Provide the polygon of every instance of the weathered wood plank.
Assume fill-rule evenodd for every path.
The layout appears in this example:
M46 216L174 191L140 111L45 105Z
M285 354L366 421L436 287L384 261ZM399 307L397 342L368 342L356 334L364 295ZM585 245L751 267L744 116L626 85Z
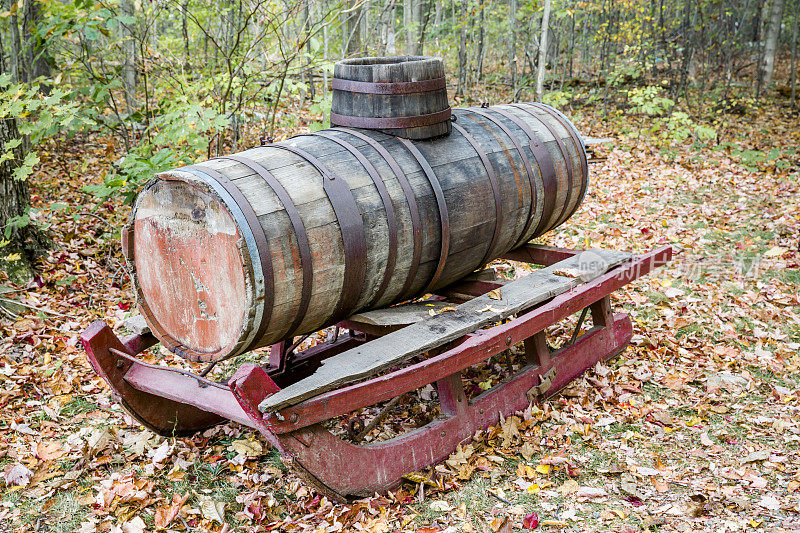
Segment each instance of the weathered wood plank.
M388 368L490 324L497 322L573 288L581 282L579 277L568 277L557 274L563 272L588 277L600 274L630 259L630 253L595 249L589 251L594 258L601 258L600 263L592 262L586 264L586 257L576 256L537 271L503 286L500 300L492 299L488 294L456 306L456 311L447 311L416 323L325 360L320 368L311 376L289 386L264 400L260 406L262 411L275 411L313 396L376 374Z

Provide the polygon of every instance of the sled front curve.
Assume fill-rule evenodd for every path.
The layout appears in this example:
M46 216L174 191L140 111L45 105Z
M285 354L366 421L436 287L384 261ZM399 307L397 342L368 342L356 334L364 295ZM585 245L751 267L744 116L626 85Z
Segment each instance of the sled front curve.
M227 383L217 383L191 373L143 363L134 356L156 342L151 335L134 335L121 342L103 322L94 322L81 337L92 365L121 398L121 403L144 425L163 435L188 435L230 419L260 431L304 480L330 496L342 499L366 496L396 487L406 473L421 470L446 458L460 443L470 439L475 432L497 423L500 415L509 416L537 400L552 395L597 362L613 357L625 349L633 332L628 315L612 313L609 294L671 260L672 249L668 246L629 259L599 276L508 317L506 322L469 331L457 338L444 340L437 349L428 350L419 362L391 368L311 394L301 386L323 373L326 358L333 364L358 346L369 347L377 330L366 336L351 331L297 355L284 344L273 347L271 366L243 365ZM436 387L443 416L420 428L376 444L359 445L344 441L322 427L324 421L394 398L431 383ZM503 382L469 401L465 396L460 372L519 343L524 343L528 364ZM592 313L593 328L557 351L550 351L543 332L551 325L577 312ZM507 254L508 258L552 266L581 252L529 245ZM472 280L449 290L451 294L482 293L501 284ZM263 409L271 398L281 397L281 406L275 410ZM359 326L355 318L342 324L351 328ZM286 396L288 391L301 391L295 396ZM402 335L404 327L391 335Z

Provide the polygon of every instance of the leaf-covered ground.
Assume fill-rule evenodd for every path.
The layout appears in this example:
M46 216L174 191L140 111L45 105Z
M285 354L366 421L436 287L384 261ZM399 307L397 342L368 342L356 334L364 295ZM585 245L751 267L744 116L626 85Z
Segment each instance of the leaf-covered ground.
M345 505L330 502L306 488L279 460L260 436L231 422L190 439L163 439L140 427L117 406L104 382L92 372L77 337L90 322L101 317L117 327L134 304L116 238L129 209L113 199L100 204L80 191L83 184L99 182L118 153L113 141L96 137L54 143L43 153L43 163L32 183L36 207L58 205L39 214L58 246L42 261L40 277L30 288L3 288L0 324L0 457L5 491L0 500L0 528L4 531L257 531L271 529L295 531L511 531L526 528L584 530L795 530L800 528L800 296L800 194L797 147L800 143L799 120L778 103L723 117L721 146L695 149L689 143L660 143L641 133L652 124L648 118L624 114L603 120L587 107L574 113L583 132L615 140L594 152L605 161L591 165L591 188L580 212L543 242L568 247L594 246L642 251L670 243L679 251L673 264L617 293L615 303L634 317L634 343L620 358L595 368L551 400L510 417L476 437L433 470L416 474L397 492ZM476 386L486 388L499 376L499 364L472 372ZM406 419L418 416L422 399L410 395L395 412Z

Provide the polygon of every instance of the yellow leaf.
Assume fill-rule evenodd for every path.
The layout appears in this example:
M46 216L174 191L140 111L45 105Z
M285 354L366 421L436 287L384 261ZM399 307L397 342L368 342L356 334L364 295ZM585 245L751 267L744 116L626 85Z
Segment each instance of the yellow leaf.
M536 472L545 475L549 474L550 470L550 465L548 464L541 464L536 467Z
M526 490L527 493L534 494L534 495L539 493L540 492L540 488L538 484L534 483L533 482Z
M242 439L240 440L233 441L229 447L230 450L250 458L254 458L259 456L263 453L263 448L260 442Z
M502 300L501 289L499 288L489 291L488 294L489 298L496 300Z

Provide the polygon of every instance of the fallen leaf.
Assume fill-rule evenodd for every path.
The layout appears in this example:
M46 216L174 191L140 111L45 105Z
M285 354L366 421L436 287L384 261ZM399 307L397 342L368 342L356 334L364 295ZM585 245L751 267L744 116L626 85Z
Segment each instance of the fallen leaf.
M122 533L144 533L146 525L141 517L137 516L131 520L124 523L121 527Z
M165 507L160 507L156 509L155 516L155 525L159 528L166 528L177 516L180 510L187 500L189 495L188 494L181 496L174 494L170 505Z
M778 510L780 507L780 501L779 499L769 495L765 495L759 500L758 505L766 509L771 510Z
M438 512L448 512L452 510L452 506L447 502L443 500L433 500L429 505L430 509Z
M539 518L537 512L530 512L523 520L523 529L535 529L539 524Z
M249 458L256 458L263 454L263 447L259 441L242 439L233 441L229 447L230 450Z
M23 465L18 463L11 465L5 465L4 470L4 479L7 486L11 485L24 486L30 482L30 478L33 476L33 472Z
M764 461L768 460L770 456L770 451L766 449L755 451L747 455L747 456L740 460L740 464L748 464L748 463Z
M585 486L582 486L577 489L576 497L581 498L587 498L589 499L603 497L607 495L607 491L605 489L601 488Z
M203 518L213 521L217 521L222 526L224 523L225 502L214 501L212 498L202 497L200 499L200 508Z
M36 455L41 459L46 461L59 458L66 454L66 451L59 442L52 440L48 441L42 441L37 444L37 450Z

